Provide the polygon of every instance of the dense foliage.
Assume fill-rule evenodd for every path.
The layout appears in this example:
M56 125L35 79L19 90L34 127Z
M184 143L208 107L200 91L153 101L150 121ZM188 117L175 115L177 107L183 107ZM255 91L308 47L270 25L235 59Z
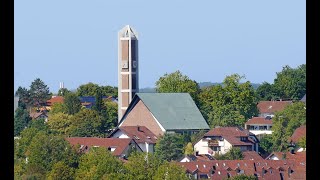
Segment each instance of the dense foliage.
M196 81L191 80L188 76L184 75L179 71L174 72L169 74L164 74L164 76L160 77L158 81L156 83L156 91L160 93L180 93L184 92L185 93L189 93L195 102L197 102L197 94L199 93L200 89Z
M239 149L241 148L236 147L232 147L228 152L222 155L219 154L215 154L215 159L220 160L241 160L243 159L243 155L241 150Z
M184 143L183 138L181 135L177 134L170 134L166 133L160 139L159 138L155 147L155 155L161 159L162 160L172 161L173 160L177 160L177 159L182 157L183 155L183 151Z
M211 128L218 126L243 126L247 119L258 114L258 110L256 105L257 101L254 89L249 81L240 84L240 80L244 78L236 73L225 78L222 85L218 85L209 87L203 90L200 94L200 108L205 117L207 117L207 121Z

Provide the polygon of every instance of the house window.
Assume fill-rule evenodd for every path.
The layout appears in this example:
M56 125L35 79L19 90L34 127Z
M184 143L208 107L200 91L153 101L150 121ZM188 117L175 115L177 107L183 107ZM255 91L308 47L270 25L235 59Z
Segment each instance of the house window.
M213 146L213 151L221 151L221 147L219 146L215 146L214 148Z

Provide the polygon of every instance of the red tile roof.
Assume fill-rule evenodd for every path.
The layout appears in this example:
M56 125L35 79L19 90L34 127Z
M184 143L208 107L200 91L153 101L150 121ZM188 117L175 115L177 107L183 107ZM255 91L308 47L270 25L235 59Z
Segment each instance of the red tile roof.
M33 113L29 113L29 116L33 119L35 119L42 115L47 116L47 115L42 112L31 112Z
M63 103L64 101L64 97L60 96L57 96L53 97L51 99L47 100L47 105L50 106L54 104L55 103Z
M249 131L242 129L240 129L236 127L217 127L212 129L203 136L223 136L243 137L247 137L249 133Z
M242 153L244 157L244 160L252 160L256 161L259 160L263 160L263 158L255 151L243 151Z
M112 137L114 134L120 130L125 134L136 141L138 143L143 143L147 142L151 144L155 144L157 140L157 138L155 134L150 131L147 127L143 126L123 126L119 127L108 136L108 137Z
M93 146L105 147L107 148L111 147L115 147L116 149L111 153L116 156L120 156L129 145L132 141L135 142L131 139L127 139L113 138L106 138L88 137L71 137L66 139L71 145L75 146L79 144L80 145L88 146L89 148Z
M264 124L271 125L272 125L272 121L271 119L267 119L263 117L252 117L254 118L250 119L245 123L246 125L257 124L266 125Z
M269 155L266 159L267 160L269 160L272 156L276 156L280 161L283 157L283 154L286 154L285 158L287 159L285 160L290 160L295 161L299 163L306 163L306 152L304 151L300 152L296 152L292 154L293 153L288 152L282 153L284 152L274 152Z
M290 139L290 141L295 142L293 143L297 143L302 137L306 137L306 126L304 125L305 126L301 126L295 130L293 134Z
M186 169L186 172L193 174L197 173L198 174L206 174L213 179L223 179L228 177L227 172L232 177L237 175L240 171L241 172L246 175L252 175L256 174L262 179L280 179L280 173L287 179L294 179L299 178L306 179L305 173L306 167L305 165L301 165L294 161L284 160L272 161L274 160L214 160L212 161L206 161L180 162L176 163ZM293 171L292 173L288 173L291 168Z
M234 145L243 146L250 146L254 144L255 142L249 138L249 135L255 136L247 130L242 128L234 127L217 127L204 134L204 137L216 136L220 136L227 140L230 144ZM240 137L246 137L249 139L246 141L242 141L241 142Z
M226 139L231 145L236 146L251 146L255 143L254 142L247 140L249 141L241 141L239 138L231 136L223 136L225 140Z
M260 101L257 106L259 110L260 113L275 113L276 111L280 111L282 110L288 105L292 103L292 101Z

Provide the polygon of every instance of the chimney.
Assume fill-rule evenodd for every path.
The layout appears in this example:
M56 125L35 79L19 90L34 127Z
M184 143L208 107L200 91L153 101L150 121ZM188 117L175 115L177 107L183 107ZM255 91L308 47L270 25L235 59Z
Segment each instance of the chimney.
M140 126L137 126L137 130L140 132L143 132Z
M60 89L64 88L64 83L62 82L60 82L59 87Z

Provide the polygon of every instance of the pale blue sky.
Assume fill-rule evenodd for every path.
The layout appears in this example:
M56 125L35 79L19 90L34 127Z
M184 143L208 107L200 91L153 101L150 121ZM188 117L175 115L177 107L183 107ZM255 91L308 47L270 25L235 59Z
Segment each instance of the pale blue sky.
M302 0L270 0L266 1L248 0L223 0L191 1L179 0L167 1L118 0L112 1L96 0L14 0L14 91L20 86L29 88L32 81L37 78L42 79L54 93L58 91L60 81L64 82L66 88L73 89L84 83L92 82L101 85L108 85L117 86L117 32L124 26L128 24L139 32L139 46L140 88L147 87L153 87L156 81L163 75L178 70L198 82L221 82L227 74L238 73L246 76L246 80L256 83L261 83L265 81L272 83L277 73L286 65L293 67L306 63L306 2Z

